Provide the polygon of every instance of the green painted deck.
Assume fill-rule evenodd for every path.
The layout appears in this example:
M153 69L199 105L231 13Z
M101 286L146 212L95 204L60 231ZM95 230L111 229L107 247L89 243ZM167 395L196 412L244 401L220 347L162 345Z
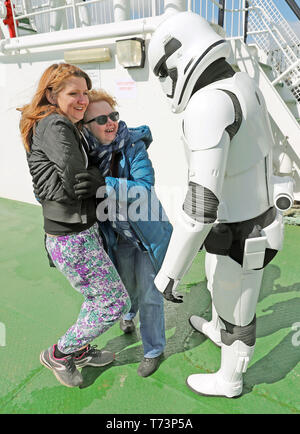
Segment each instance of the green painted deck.
M164 358L158 371L148 378L139 377L136 371L143 354L139 329L132 335L122 335L118 323L94 342L100 346L116 352L115 364L103 368L83 367L84 384L82 388L70 389L60 385L52 373L39 363L39 353L57 340L76 318L82 301L81 295L74 291L63 276L55 269L50 269L44 252L41 209L37 206L0 198L0 296L0 413L5 414L153 414L251 414L255 413L272 414L283 414L300 413L300 274L299 260L300 226L287 226L284 248L265 270L262 288L257 310L257 342L254 357L246 374L243 395L236 399L197 396L184 383L189 374L199 372L213 372L219 368L220 350L200 334L192 331L187 318L194 313L210 318L210 301L204 277L204 254L200 253L181 286L185 301L180 305L165 302L167 345Z

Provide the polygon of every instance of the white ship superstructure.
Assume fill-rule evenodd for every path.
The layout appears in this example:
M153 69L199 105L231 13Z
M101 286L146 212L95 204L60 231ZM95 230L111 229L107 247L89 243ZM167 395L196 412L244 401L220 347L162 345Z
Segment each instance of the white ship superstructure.
M190 10L200 14L214 25L218 32L230 39L233 48L230 62L236 70L245 71L257 80L266 100L276 145L274 151L274 166L277 174L293 176L295 183L295 200L300 201L300 58L300 41L277 7L280 2L272 0L164 0L89 0L85 1L69 0L0 0L0 89L2 98L0 122L1 132L0 165L0 197L36 204L18 127L20 114L16 109L30 100L42 72L52 63L65 62L76 64L89 74L95 88L102 87L115 96L119 104L120 117L131 127L146 124L151 127L154 140L149 150L156 174L156 189L172 221L184 197L187 172L183 145L180 138L181 124L180 115L172 114L155 78L149 68L147 56L147 47L152 34L164 14ZM287 4L293 8L296 15L300 10L294 1L288 0ZM12 13L9 17L10 4Z

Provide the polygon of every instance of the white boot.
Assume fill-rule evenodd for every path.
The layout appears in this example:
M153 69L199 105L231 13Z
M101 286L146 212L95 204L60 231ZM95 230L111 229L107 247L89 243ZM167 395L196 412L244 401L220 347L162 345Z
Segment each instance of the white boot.
M208 321L203 318L196 315L192 315L189 319L191 326L197 331L202 333L214 342L217 346L221 347L221 335L220 331L221 325L220 320L215 309L214 305L212 303L212 317L211 321Z
M188 386L195 392L203 395L232 397L238 396L242 393L243 385L243 375L246 371L249 363L253 355L255 344L251 347L238 340L229 346L222 343L221 348L221 367L216 373L210 374L194 374L189 376L186 381Z

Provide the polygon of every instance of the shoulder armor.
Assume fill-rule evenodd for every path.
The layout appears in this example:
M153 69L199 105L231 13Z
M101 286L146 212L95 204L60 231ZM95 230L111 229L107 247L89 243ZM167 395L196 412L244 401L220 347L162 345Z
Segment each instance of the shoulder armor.
M226 128L235 122L235 110L230 96L222 90L216 89L204 89L195 93L190 100L185 110L183 122L183 135L188 147L191 151L209 149L218 145Z
M224 89L219 89L221 90L227 94L231 99L234 107L235 113L235 119L233 123L228 126L227 126L226 130L230 136L230 140L234 139L233 138L237 133L241 125L243 117L241 106L238 99L236 95L228 90Z

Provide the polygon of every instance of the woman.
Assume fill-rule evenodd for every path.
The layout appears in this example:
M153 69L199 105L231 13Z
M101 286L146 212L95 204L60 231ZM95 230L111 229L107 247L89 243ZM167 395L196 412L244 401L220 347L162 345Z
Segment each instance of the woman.
M56 344L41 353L40 360L42 364L51 369L61 383L69 387L79 386L82 382L82 377L77 368L87 365L102 366L112 362L115 356L110 352L97 350L88 344L115 323L121 315L129 310L130 304L128 295L112 263L103 248L96 221L95 191L104 181L96 167L90 166L86 150L82 141L79 126L89 103L88 93L91 88L91 81L87 74L75 66L66 64L55 64L46 69L40 80L37 90L30 104L23 107L20 128L22 137L27 153L27 159L33 180L34 192L42 204L46 237L46 248L54 264L67 278L72 286L85 297L77 320L59 340ZM75 189L78 173L88 174L89 178L88 185L89 189L84 198L78 196Z
M143 126L136 128L127 128L125 121L118 121L120 115L115 110L116 102L114 98L102 90L92 90L89 94L90 103L84 117L85 131L90 150L91 159L98 165L100 173L105 177L105 185L103 189L109 197L98 205L97 212L101 230L105 237L109 253L113 258L120 276L130 295L132 306L130 312L121 319L121 328L124 333L131 333L135 327L133 320L139 310L140 316L140 328L144 350L144 357L138 368L138 375L145 377L151 375L158 368L166 342L165 333L163 298L154 285L154 279L161 266L169 241L172 229L154 192L154 171L147 150L152 140L151 132L147 126ZM116 218L111 214L106 222L105 204L116 210ZM135 208L134 198L140 194L136 215L131 215ZM84 192L83 173L82 178L82 190L80 184L77 185L78 191ZM163 213L164 221L159 216Z

